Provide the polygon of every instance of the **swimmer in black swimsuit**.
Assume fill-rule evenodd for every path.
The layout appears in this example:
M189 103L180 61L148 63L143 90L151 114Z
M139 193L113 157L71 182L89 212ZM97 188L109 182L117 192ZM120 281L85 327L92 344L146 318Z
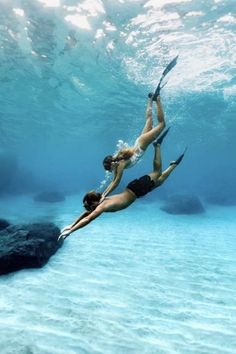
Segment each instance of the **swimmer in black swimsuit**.
M171 162L168 168L162 172L162 167L160 147L163 139L166 136L167 130L153 143L154 147L154 152L153 171L150 173L132 181L127 186L125 190L121 193L107 197L102 200L102 194L94 191L87 193L84 198L83 201L86 211L72 224L63 229L59 239L64 239L73 232L85 226L104 212L115 212L126 208L133 203L136 199L145 195L161 185L182 160L185 152L179 156L177 160Z

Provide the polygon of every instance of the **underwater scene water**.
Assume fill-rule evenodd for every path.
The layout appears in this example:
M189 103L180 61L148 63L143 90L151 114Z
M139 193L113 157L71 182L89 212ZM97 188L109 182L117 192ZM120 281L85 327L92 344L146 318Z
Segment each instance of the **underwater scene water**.
M236 353L236 190L235 186L236 176L236 37L235 0L83 0L0 0L0 217L16 224L43 221L53 222L61 228L74 221L83 210L82 199L85 193L92 189L102 190L108 181L102 163L104 157L115 152L120 141L132 145L144 127L147 94L154 90L166 65L178 54L177 66L166 77L166 85L161 92L167 127L172 127L162 146L162 157L164 169L187 148L184 159L165 184L125 209L116 213L107 213L67 238L62 247L43 268L24 270L0 277L0 354L85 354L93 354L220 353ZM205 212L197 214L172 215L162 209L164 203L173 195L193 196L201 202ZM121 192L131 180L152 171L153 148L151 144L139 164L125 171L117 191ZM57 203L36 202L33 197L42 191L55 191L65 196L65 200Z

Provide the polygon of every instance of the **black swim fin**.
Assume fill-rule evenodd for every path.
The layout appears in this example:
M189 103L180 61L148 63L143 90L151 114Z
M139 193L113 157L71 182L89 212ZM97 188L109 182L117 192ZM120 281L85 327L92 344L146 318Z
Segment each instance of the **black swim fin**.
M160 136L153 142L153 146L155 147L159 144L161 144L163 140L169 131L170 127L168 128L163 132L161 136Z
M184 156L187 149L187 146L184 151L179 157L180 158L178 158L174 161L170 162L170 165L178 165L182 160Z
M168 72L172 70L176 64L177 63L178 55L167 65L167 66L163 72L162 74L162 78L167 75Z
M178 56L178 54L166 67L163 72L160 79L156 89L153 95L152 96L152 100L155 101L157 100L157 98L160 94L161 89L166 85L166 83L161 86L161 84L165 76L173 69L177 62ZM150 99L150 94L148 96Z

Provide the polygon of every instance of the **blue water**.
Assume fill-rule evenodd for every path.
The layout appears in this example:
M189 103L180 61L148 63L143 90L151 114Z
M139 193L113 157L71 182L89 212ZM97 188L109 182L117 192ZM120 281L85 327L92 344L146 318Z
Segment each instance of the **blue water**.
M162 148L164 168L188 146L188 150L183 162L163 186L121 212L104 215L85 228L70 236L63 246L43 269L22 271L0 278L0 332L1 354L112 353L208 353L235 353L236 343L236 263L235 259L236 211L236 138L236 112L235 1L208 0L204 2L183 0L67 1L58 0L12 1L1 0L0 6L0 217L15 223L37 221L53 221L61 227L71 222L82 212L81 199L86 191L99 187L105 175L101 162L105 155L113 153L119 139L132 144L143 128L147 93L155 88L156 83L166 64L178 54L178 63L167 79L168 83L161 94L167 123L171 128ZM176 192L198 195L207 212L197 215L168 215L160 209L164 199ZM152 147L138 165L126 171L117 192L121 190L133 179L151 171L152 162ZM33 202L33 195L49 188L66 194L65 202L50 204Z

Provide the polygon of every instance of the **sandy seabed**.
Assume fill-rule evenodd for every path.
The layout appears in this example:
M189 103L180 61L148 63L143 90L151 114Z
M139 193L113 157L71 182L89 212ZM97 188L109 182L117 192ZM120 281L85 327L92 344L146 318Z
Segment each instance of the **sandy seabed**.
M85 228L67 238L63 246L42 269L24 270L0 278L0 332L1 354L56 354L63 353L94 354L193 353L235 353L236 343L236 225L235 221L236 207L226 207L206 206L206 214L190 216L177 216L169 215L160 210L160 202L145 202L139 200L129 208L118 213L106 214ZM52 221L61 227L72 221L81 211L81 196L69 196L65 202L51 205L34 202L30 196L5 198L0 200L0 217L6 218L13 223L40 221Z

